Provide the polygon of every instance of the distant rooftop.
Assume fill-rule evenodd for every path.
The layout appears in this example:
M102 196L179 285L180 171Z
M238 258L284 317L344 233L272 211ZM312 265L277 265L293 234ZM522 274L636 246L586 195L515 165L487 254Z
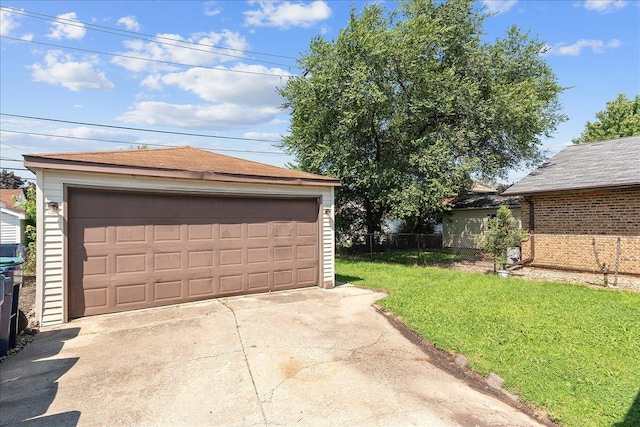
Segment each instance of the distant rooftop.
M606 188L622 188L640 185L640 135L626 138L605 141L571 145L561 151L540 167L502 193L507 196L579 190L594 190Z
M0 189L0 202L2 202L4 207L21 213L25 213L22 207L16 205L16 203L13 199L14 197L18 198L24 191L21 189Z

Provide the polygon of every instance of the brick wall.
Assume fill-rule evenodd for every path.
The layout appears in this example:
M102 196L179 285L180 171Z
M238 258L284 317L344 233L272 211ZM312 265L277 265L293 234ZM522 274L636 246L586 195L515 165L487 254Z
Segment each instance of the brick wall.
M529 198L534 204L535 240L535 258L533 264L580 270L598 271L604 263L607 269L613 273L617 262L620 273L640 274L640 188L629 189L533 196ZM526 197L522 204L522 224L524 229L529 229L529 205ZM522 250L523 259L531 256L530 242L524 242Z

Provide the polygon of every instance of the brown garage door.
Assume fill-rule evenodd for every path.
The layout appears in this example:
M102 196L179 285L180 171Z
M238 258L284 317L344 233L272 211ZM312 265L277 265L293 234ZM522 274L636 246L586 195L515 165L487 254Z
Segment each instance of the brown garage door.
M70 189L68 198L69 318L172 304L224 296L312 286L318 284L319 268L318 220L319 206L316 198L294 199L211 197Z

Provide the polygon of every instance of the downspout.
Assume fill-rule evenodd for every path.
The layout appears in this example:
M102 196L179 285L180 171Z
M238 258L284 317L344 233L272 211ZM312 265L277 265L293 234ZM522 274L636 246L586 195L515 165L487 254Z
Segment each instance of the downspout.
M521 260L513 264L511 264L509 268L512 269L523 266L532 263L535 257L535 226L534 217L535 219L534 210L534 206L533 201L529 198L527 201L529 208L529 215L528 228L530 244L530 256L526 259Z

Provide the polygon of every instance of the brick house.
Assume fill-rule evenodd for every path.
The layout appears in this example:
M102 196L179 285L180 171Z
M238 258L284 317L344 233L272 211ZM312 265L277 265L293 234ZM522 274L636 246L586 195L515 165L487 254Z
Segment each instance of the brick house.
M506 196L520 196L522 225L532 236L528 242L523 243L522 251L523 263L541 267L590 272L603 272L640 275L640 135L627 138L569 146L502 194Z

